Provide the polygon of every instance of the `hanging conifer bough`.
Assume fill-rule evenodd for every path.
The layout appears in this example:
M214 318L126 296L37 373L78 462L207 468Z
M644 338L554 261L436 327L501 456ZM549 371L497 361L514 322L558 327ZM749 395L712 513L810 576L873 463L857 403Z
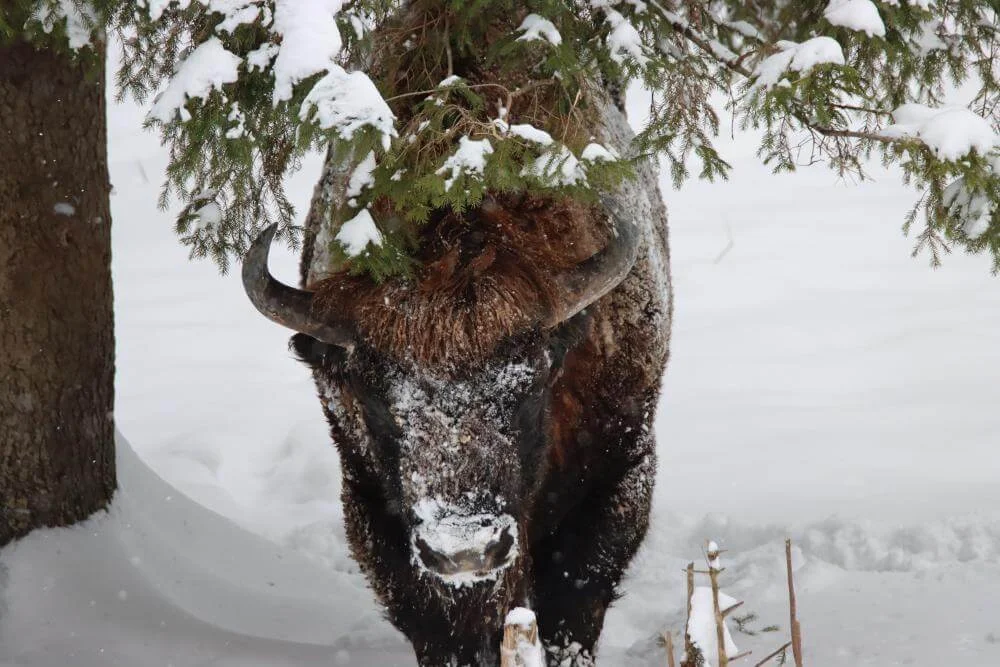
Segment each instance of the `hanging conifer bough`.
M760 158L779 172L822 161L843 175L861 176L871 154L899 165L918 193L904 225L935 264L951 246L989 253L1000 271L1000 162L997 145L997 9L989 0L429 0L142 0L109 3L110 23L124 33L126 46L119 82L122 91L143 99L160 88L149 117L171 152L162 205L175 196L184 204L176 228L196 256L212 255L224 270L261 228L275 220L290 228L294 213L281 184L307 152L327 145L353 168L347 208L331 212L345 226L332 242L353 270L380 278L409 271L415 230L433 209L447 206L459 211L475 205L487 191L551 191L584 198L632 174L633 160L653 153L666 158L676 187L696 168L701 179L725 178L730 167L711 143L719 131L722 104L734 115L739 128L761 131ZM596 83L622 88L638 81L649 91L651 119L628 156L590 140L586 88ZM963 98L948 98L960 83Z

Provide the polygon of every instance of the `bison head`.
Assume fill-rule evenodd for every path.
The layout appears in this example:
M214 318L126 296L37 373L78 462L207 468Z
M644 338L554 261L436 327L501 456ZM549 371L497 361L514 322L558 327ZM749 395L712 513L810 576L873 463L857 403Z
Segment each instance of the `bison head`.
M533 247L510 219L510 209L488 201L480 210L482 235L470 241L476 225L467 225L426 264L448 265L450 281L376 286L357 279L336 279L318 284L313 292L281 285L268 271L267 259L275 228L265 230L246 254L242 273L246 292L260 313L296 332L291 345L311 367L348 474L369 479L366 497L404 528L408 562L438 584L458 585L496 579L526 551L526 521L547 462L549 404L565 353L579 338L583 310L618 284L629 273L637 254L637 231L608 199L603 206L588 207L602 227L602 248L577 261L522 270ZM571 257L574 237L550 238L543 242ZM460 280L453 277L455 263L479 267ZM521 233L520 251L509 239ZM568 213L563 222L580 227Z

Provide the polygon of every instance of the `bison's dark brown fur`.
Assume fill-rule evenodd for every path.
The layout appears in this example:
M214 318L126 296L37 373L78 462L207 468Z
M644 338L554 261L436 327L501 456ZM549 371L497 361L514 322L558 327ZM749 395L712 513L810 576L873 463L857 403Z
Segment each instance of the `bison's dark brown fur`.
M568 269L598 252L608 242L608 216L595 205L582 204L569 198L551 199L516 195L488 198L479 208L463 214L441 214L423 227L417 260L420 266L414 282L390 281L377 286L367 277L338 273L315 284L314 311L320 316L345 317L355 323L364 341L381 351L400 359L410 358L427 367L455 367L490 357L501 342L534 326L559 298L558 287L552 280L553 274Z

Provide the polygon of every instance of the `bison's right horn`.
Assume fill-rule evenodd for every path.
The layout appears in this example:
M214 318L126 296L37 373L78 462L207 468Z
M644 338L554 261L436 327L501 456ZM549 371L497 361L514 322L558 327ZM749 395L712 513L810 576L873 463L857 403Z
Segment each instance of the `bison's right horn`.
M314 317L312 310L313 293L284 285L273 277L268 270L269 250L278 225L276 223L263 230L243 258L242 279L246 294L257 310L270 320L290 329L310 336L325 343L348 348L353 347L355 337L353 327L346 323L325 321Z
M620 284L630 272L638 256L639 231L635 222L625 214L620 203L610 196L601 196L601 202L614 223L613 236L605 248L582 263L555 278L560 296L558 301L541 323L542 328L554 327L576 315Z

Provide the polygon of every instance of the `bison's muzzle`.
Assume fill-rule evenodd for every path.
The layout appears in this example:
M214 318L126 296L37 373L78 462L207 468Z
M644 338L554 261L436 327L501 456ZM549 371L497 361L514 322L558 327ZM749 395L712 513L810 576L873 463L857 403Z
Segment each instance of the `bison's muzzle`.
M514 517L497 509L490 511L452 504L440 499L423 499L412 508L416 523L412 532L413 561L416 566L453 585L463 585L496 578L502 570L514 563L518 555L517 541L518 533L517 523Z

